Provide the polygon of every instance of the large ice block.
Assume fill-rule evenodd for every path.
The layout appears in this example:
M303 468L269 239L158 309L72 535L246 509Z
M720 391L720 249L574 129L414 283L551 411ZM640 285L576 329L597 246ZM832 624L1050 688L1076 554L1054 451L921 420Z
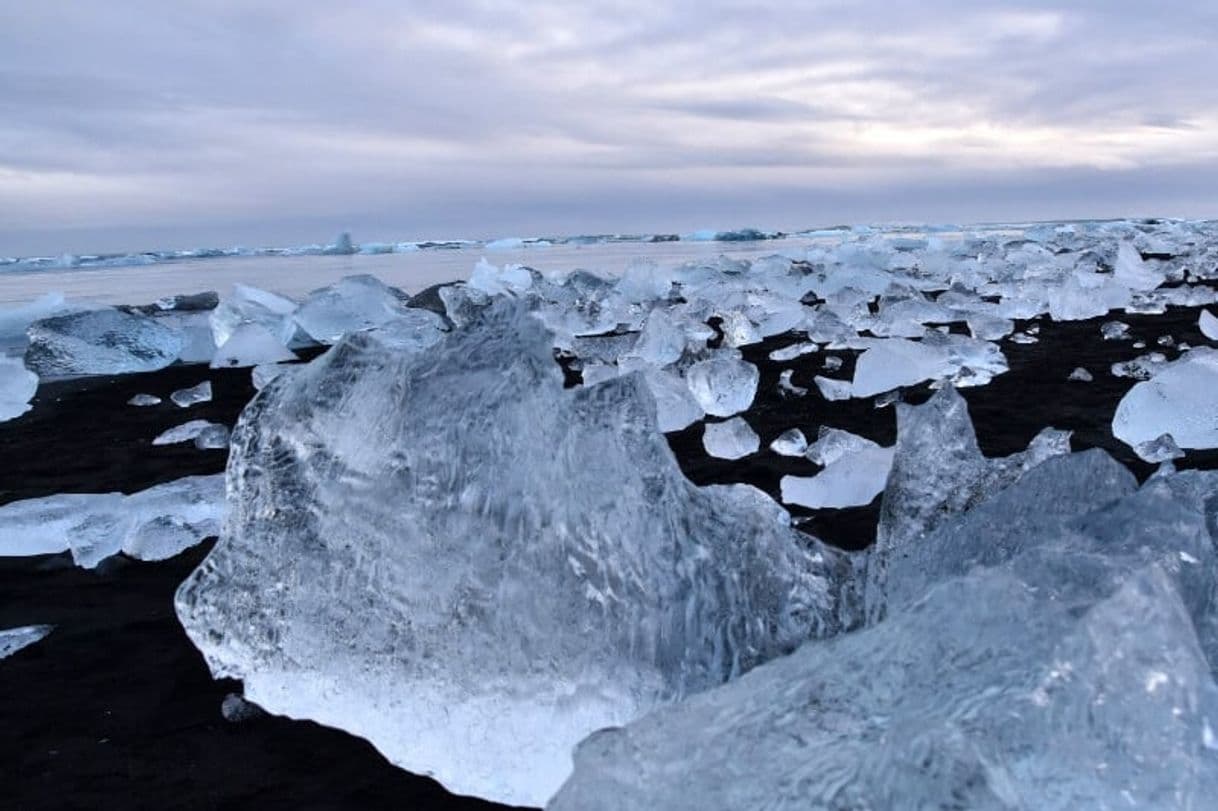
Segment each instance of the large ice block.
M28 327L29 346L25 354L25 365L40 377L115 374L152 371L169 366L177 359L183 347L183 340L180 333L163 325L156 319L111 308L59 315L35 322Z
M311 292L294 312L294 320L306 333L318 342L332 344L346 333L371 329L381 326L397 317L404 311L406 297L369 274L346 277L330 286Z
M0 422L13 419L27 412L31 407L30 402L38 389L38 376L27 369L20 358L11 358L0 355Z
M1170 434L1176 445L1183 449L1205 449L1218 447L1218 351L1203 346L1190 351L1178 361L1162 367L1149 380L1135 384L1118 404L1112 423L1113 436L1132 446L1154 441L1164 434Z
M595 728L624 723L658 705L716 685L810 638L837 632L858 609L838 592L848 566L844 558L791 529L789 516L762 493L746 486L697 488L682 475L656 423L653 401L638 373L566 390L547 335L531 315L501 303L423 354L402 354L363 333L348 336L323 356L269 383L245 410L234 436L228 471L231 512L219 544L176 595L178 617L216 675L244 679L246 697L275 713L308 718L360 734L405 769L434 775L452 790L518 803L543 803L569 773L571 746Z

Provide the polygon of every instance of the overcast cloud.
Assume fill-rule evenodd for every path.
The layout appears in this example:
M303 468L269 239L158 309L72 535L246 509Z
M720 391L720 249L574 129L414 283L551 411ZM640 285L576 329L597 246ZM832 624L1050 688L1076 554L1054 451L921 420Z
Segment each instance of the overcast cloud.
M350 228L357 239L633 231L680 231L700 227L792 228L860 221L960 222L1114 216L1218 216L1218 4L1205 0L986 3L975 0L843 2L575 2L230 0L112 0L106 3L0 0L0 255L247 243L284 244L322 240Z

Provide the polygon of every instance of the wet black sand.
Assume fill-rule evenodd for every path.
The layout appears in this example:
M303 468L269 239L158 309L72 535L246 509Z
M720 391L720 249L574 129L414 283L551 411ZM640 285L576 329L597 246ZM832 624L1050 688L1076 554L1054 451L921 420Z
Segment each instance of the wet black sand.
M393 768L363 740L313 724L268 717L233 725L220 716L220 701L239 684L214 681L172 613L172 592L207 552L208 543L165 563L147 564L117 559L93 573L75 569L64 556L0 560L0 628L37 623L56 624L54 634L0 663L0 807L16 809L136 808L183 809L303 808L490 809L492 804L451 796L434 782ZM44 384L31 413L0 426L0 503L61 492L133 491L184 476L222 471L226 455L187 444L153 448L149 443L160 431L194 418L232 424L252 394L248 371L178 367L154 373ZM1158 316L1119 316L1148 347L1100 340L1098 320L1062 324L1042 322L1039 344L1001 343L1013 370L984 387L964 389L984 452L993 455L1018 452L1045 426L1075 430L1074 448L1103 447L1144 477L1152 470L1109 434L1111 417L1121 396L1137 381L1110 376L1109 365L1156 349L1176 357L1154 343L1163 334L1200 346L1196 308L1179 308ZM687 475L697 483L746 481L776 495L782 474L812 475L818 469L810 462L776 456L764 447L783 430L798 426L813 440L820 424L843 428L889 445L895 438L895 412L867 401L824 402L811 380L816 373L846 379L852 375L852 353L844 353L841 371L824 372L822 351L783 365L767 361L768 352L793 340L780 337L744 351L763 370L758 399L745 417L763 439L763 451L733 463L710 458L702 451L700 426L670 435L670 442ZM873 536L878 501L867 507L818 513L795 509L807 530L847 548L864 547ZM214 401L183 410L168 402L169 393L206 379L213 381ZM776 389L781 369L795 368L794 382L811 390L805 398L783 398ZM1218 452L1193 453L1178 466L1218 468ZM155 393L166 401L149 409L125 405L134 393ZM1091 370L1095 382L1081 383L1065 379L1077 365ZM905 394L915 403L930 394L922 386Z

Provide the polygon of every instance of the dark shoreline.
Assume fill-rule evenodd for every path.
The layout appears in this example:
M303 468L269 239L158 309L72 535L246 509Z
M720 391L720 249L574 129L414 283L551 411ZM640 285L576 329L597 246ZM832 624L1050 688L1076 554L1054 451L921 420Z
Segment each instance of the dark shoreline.
M94 572L75 569L65 556L0 559L0 628L45 622L57 625L50 637L0 663L1 774L6 808L390 808L489 809L502 806L449 795L436 782L395 769L361 739L313 724L269 717L232 725L220 716L220 701L239 684L214 681L178 624L172 608L172 592L209 550L210 542L164 563L147 564L115 558ZM151 447L150 442L160 431L194 418L231 424L254 393L249 370L211 370L201 366L180 366L146 374L47 383L40 388L31 413L0 426L0 503L61 492L130 492L179 477L223 471L226 454L185 445ZM1163 315L1120 314L1082 322L1041 322L1040 342L1028 345L1000 342L1012 369L985 387L963 389L984 451L991 456L1019 452L1042 427L1074 430L1073 449L1102 447L1143 478L1154 470L1110 434L1110 420L1120 398L1136 381L1110 375L1109 365L1155 350L1176 358L1177 352L1156 346L1161 334L1196 345L1207 344L1196 325L1200 308L1173 308ZM776 496L782 474L811 475L818 469L807 460L778 457L765 447L780 432L798 426L812 439L822 423L854 432L888 445L895 439L895 409L876 409L872 400L826 402L811 383L815 374L849 379L854 361L850 352L814 353L785 364L769 362L767 353L796 339L783 336L743 350L762 370L759 396L745 417L762 438L762 451L733 463L706 457L699 425L668 436L685 473L697 483L749 482ZM862 548L873 538L879 499L869 506L821 513L792 508L806 530L846 548ZM167 401L170 392L211 379L215 399L184 410ZM1099 325L1106 320L1122 320L1146 347L1100 339ZM783 368L795 369L794 383L812 389L805 398L785 399L777 393L777 377ZM1218 451L1191 453L1178 467L1218 468ZM137 392L165 398L160 406L141 408L125 404ZM1091 384L1066 380L1077 365L1093 372ZM823 372L826 353L844 358L840 372ZM928 386L907 390L906 399L918 403L930 394Z

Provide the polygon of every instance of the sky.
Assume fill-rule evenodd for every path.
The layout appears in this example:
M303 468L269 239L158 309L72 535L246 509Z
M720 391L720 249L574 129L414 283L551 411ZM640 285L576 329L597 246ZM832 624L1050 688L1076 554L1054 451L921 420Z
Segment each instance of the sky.
M982 0L731 1L378 0L171 0L0 0L0 255L326 242L345 229L361 240L684 231L748 226L788 230L848 223L947 223L1136 216L1218 217L1218 2L1167 0L993 3Z

